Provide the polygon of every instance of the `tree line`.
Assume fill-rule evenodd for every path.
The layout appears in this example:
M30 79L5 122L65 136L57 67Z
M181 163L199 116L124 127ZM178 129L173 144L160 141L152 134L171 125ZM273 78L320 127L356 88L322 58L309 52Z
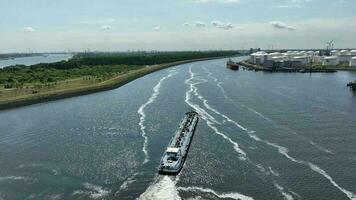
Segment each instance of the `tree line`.
M81 53L76 55L71 59L67 61L63 61L52 63L42 63L29 66L21 65L10 66L0 69L0 84L7 88L21 87L26 83L48 83L85 76L106 77L110 77L116 74L128 71L133 69L137 69L146 65L160 64L184 60L193 59L236 55L236 51L208 51L198 52L164 52L142 53L133 53L129 54L125 53Z

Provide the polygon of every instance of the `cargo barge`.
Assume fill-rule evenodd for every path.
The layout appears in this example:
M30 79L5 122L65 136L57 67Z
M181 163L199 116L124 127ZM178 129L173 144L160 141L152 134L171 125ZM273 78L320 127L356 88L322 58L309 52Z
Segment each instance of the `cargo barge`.
M181 170L182 169L188 153L189 147L191 143L199 118L198 114L194 111L189 111L191 112L187 112L180 124L179 127L174 136L171 140L168 146L161 159L160 164L158 168L158 173L165 175L178 175Z
M356 80L353 82L349 82L347 85L347 87L350 87L350 89L353 89L351 90L356 91Z
M235 62L234 62L230 59L229 59L226 64L227 68L228 68L232 70L239 70L239 64Z

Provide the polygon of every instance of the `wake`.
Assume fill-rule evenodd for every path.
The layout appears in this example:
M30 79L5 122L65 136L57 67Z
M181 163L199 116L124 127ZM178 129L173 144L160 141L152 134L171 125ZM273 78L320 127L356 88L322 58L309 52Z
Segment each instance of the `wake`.
M246 160L247 156L245 152L241 149L240 150L239 144L235 142L230 138L221 132L213 125L214 123L218 124L222 124L219 122L202 108L198 105L191 102L191 95L192 93L196 96L201 100L203 101L205 107L214 112L218 112L218 111L211 107L209 105L205 99L198 93L197 88L195 85L203 83L203 82L194 83L192 80L193 80L195 76L193 72L192 71L192 66L189 67L190 78L186 80L186 84L188 84L190 89L186 92L186 95L185 102L191 107L205 120L207 124L214 132L215 133L223 138L233 145L235 151L239 154L239 158L242 160Z
M356 200L356 195L353 193L343 188L334 181L333 178L322 169L318 166L310 162L302 161L304 160L299 160L289 155L289 149L285 147L262 139L255 135L254 136L255 131L251 130L249 130L227 116L223 114L222 114L215 109L210 110L219 115L236 126L237 127L246 132L247 132L248 136L258 142L262 142L272 147L277 149L279 153L285 157L293 162L300 164L306 165L307 166L313 171L321 175L328 180L332 185L338 189L343 193L351 200ZM285 198L290 199L290 196L287 195L282 193L285 197ZM280 190L283 188L278 187L275 185ZM191 67L190 69L190 73L192 74Z
M298 134L294 131L289 128L278 124L268 117L259 112L254 109L247 106L240 102L237 102L239 105L244 108L257 115L263 119L273 124L278 127L282 128L288 131L304 140L319 150L329 154L334 154L334 152L333 151L321 146L322 145L317 144L309 139L303 136ZM236 103L236 101L234 101L228 96L226 91L225 90L222 86L222 82L219 82L217 81L219 81L216 77L212 76L212 73L205 67L203 67L203 68L210 78L215 82L217 82L217 86L221 91L223 95L225 98L226 99L234 104Z
M140 106L137 112L140 116L139 124L141 131L141 136L143 137L144 141L142 150L145 156L145 158L143 162L143 164L149 161L149 157L147 149L148 142L148 138L146 134L146 127L144 124L146 118L145 109L146 107L154 102L160 93L161 84L167 79L177 74L176 70L172 69L174 70L169 70L169 74L160 79L158 83L153 87L153 92L147 101L148 102L146 102Z
M212 194L217 197L220 198L228 198L238 200L253 200L253 198L236 192L223 193L219 193L213 190L208 188L196 187L178 187L178 190L185 191L195 192L208 193Z
M148 187L144 193L140 195L139 200L181 200L179 193L176 187L176 180L171 176L157 176L153 183Z

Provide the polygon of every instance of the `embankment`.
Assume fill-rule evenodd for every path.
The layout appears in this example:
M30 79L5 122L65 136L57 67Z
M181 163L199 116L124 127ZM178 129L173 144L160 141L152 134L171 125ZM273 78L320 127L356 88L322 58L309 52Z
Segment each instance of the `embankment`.
M170 67L178 65L183 64L200 61L216 59L221 58L227 58L225 57L214 57L210 58L206 58L189 60L180 61L169 63L156 65L143 68L137 70L133 70L126 73L100 83L90 85L81 87L72 88L57 90L50 91L41 93L17 96L13 98L8 99L0 100L0 110L8 109L23 106L55 100L72 97L89 94L97 92L109 90L117 88L129 82L153 72Z

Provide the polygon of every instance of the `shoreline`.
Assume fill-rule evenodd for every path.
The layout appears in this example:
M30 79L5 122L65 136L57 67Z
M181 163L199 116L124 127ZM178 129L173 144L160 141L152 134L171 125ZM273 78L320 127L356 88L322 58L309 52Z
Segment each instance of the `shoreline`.
M248 62L247 63L246 60L238 63L239 64L244 67L248 69L247 70L257 71L274 72L296 73L333 73L339 71L356 71L356 69L355 69L349 68L351 69L336 67L330 67L322 69L311 69L307 67L307 68L300 69L286 68L273 69L264 67L259 65L252 64Z
M1 101L0 99L0 111L3 110L11 109L29 105L62 99L85 95L94 93L104 91L115 89L120 87L134 80L154 72L171 67L179 65L184 64L201 61L218 59L227 58L233 56L221 56L223 57L199 58L201 59L186 60L169 63L156 65L152 65L152 66L130 71L128 73L117 76L105 81L101 82L97 84L75 88L56 90L42 93L27 95L19 96L9 100Z

